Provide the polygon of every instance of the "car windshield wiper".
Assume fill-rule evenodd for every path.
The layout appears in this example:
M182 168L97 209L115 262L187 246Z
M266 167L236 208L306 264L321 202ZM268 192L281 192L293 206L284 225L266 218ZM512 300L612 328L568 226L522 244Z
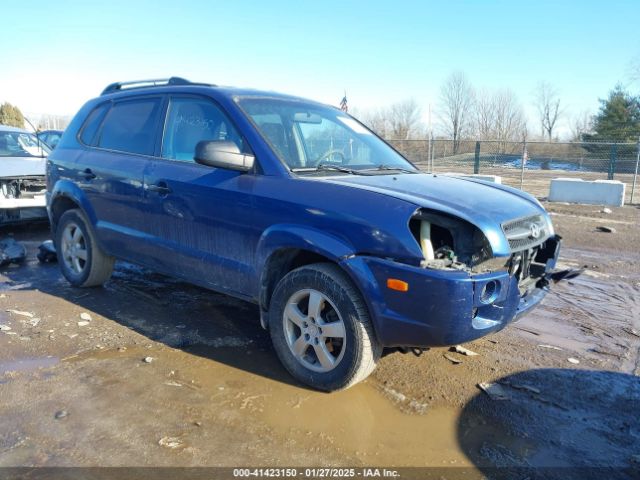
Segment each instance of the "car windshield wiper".
M363 170L358 170L342 166L334 165L322 164L322 163L314 167L306 167L294 168L290 171L297 172L307 172L330 171L335 171L357 175L368 175L367 173L363 173Z
M401 167L395 167L383 164L381 164L373 168L367 169L364 171L376 171L374 170L383 171L393 171L405 173L416 174L421 172L418 170L412 170Z

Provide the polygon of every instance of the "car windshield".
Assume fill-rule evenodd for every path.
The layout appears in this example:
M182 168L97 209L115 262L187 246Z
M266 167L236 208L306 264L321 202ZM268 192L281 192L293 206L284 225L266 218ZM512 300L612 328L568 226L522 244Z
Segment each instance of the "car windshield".
M338 109L309 102L284 99L245 97L238 100L239 105L250 118L281 160L292 170L298 172L313 172L330 170L339 173L356 173L368 171L391 173L406 171L412 173L416 171L415 167L398 153L355 119Z
M0 130L0 157L41 157L48 156L51 150L43 141L38 139L35 135L26 132L6 131Z

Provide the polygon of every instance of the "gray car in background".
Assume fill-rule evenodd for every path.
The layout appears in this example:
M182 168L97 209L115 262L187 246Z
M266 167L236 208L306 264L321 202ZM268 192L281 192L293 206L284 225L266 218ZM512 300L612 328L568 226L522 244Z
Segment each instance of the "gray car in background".
M37 132L37 137L47 145L51 149L55 149L60 140L62 136L63 132L62 130L45 130Z
M43 220L47 218L45 194L46 189L45 178L45 167L46 159L51 149L33 134L18 128L0 125L0 225L24 221Z

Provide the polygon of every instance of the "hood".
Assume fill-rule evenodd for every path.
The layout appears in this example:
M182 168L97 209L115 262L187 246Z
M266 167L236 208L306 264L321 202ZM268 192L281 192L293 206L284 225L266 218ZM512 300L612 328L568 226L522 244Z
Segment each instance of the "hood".
M45 170L46 158L34 157L0 157L0 178L9 177L32 176L45 176Z
M324 177L323 181L344 185L394 197L412 203L417 206L449 214L472 223L483 232L491 244L495 255L507 255L511 252L508 243L502 232L501 225L504 221L540 214L546 214L545 210L531 195L510 187L474 179L430 174L390 174L385 175L357 176L353 175Z

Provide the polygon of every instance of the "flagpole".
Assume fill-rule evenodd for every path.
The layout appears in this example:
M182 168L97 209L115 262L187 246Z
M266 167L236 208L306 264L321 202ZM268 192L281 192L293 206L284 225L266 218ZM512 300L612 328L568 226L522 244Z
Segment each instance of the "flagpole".
M347 101L346 90L345 88L343 98L340 102L340 109L346 113L348 113L348 106Z

